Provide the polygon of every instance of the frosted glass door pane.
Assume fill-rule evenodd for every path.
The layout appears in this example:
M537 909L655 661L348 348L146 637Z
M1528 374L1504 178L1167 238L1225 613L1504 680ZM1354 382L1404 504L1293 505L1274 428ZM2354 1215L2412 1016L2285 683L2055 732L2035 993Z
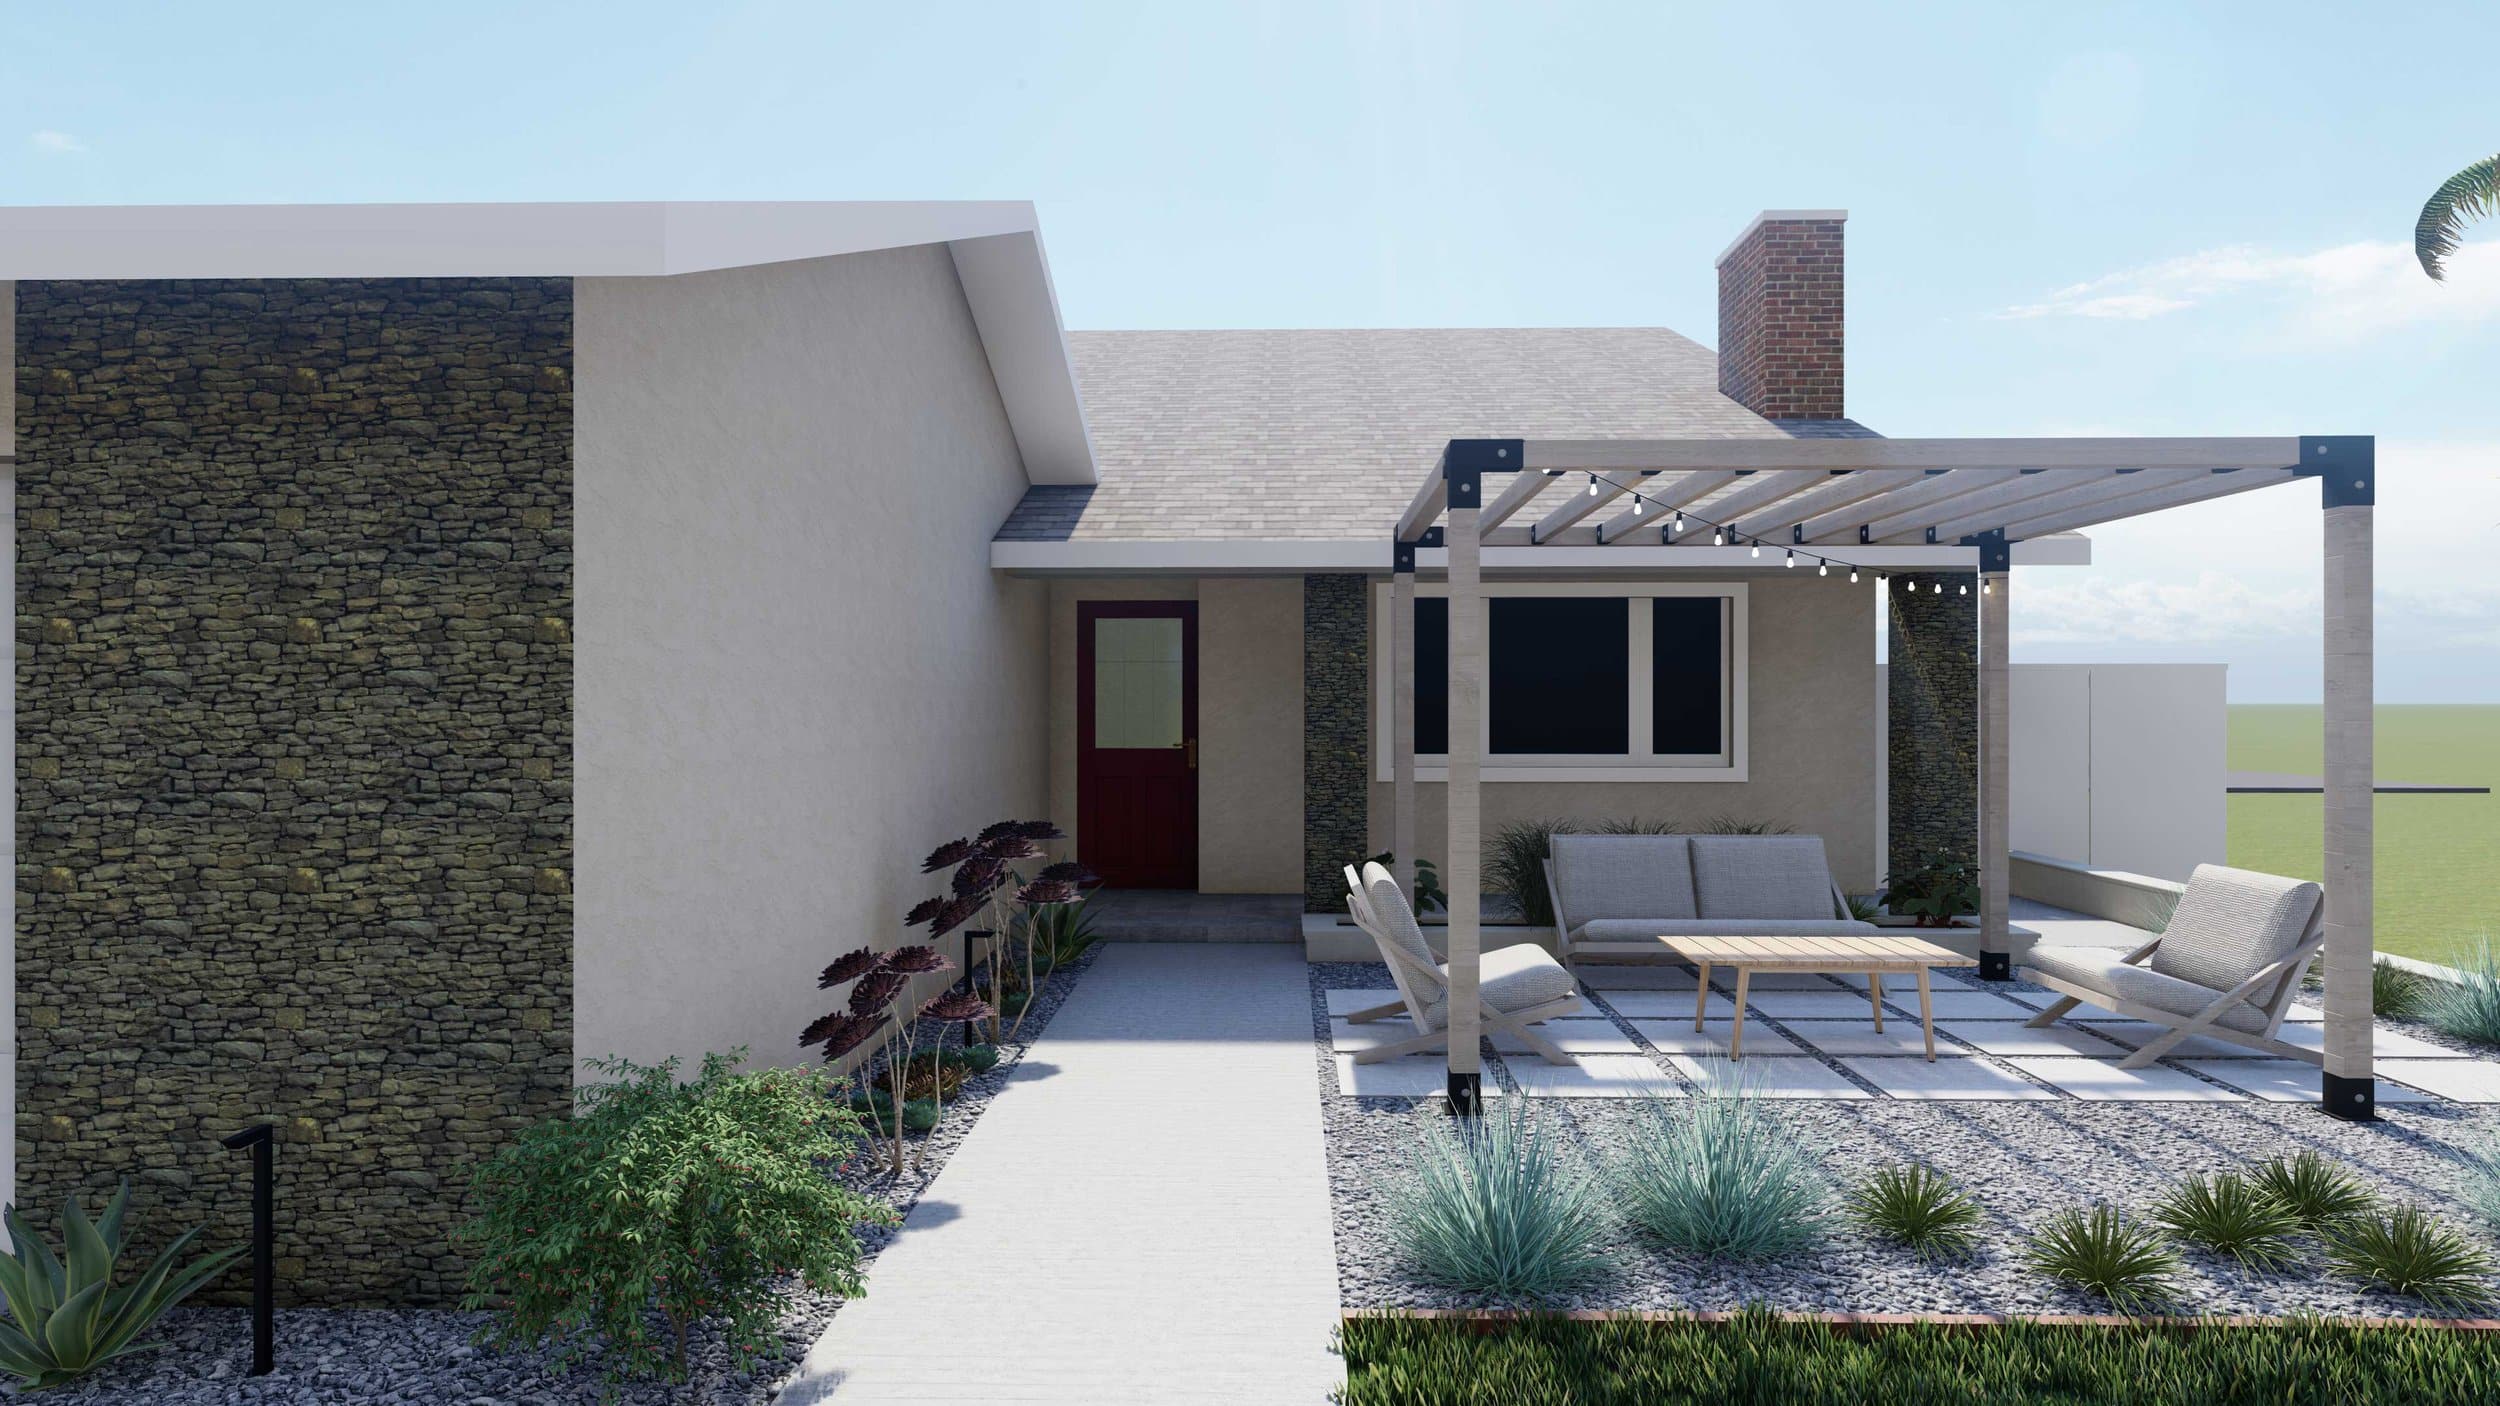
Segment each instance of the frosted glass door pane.
M1102 749L1178 748L1183 741L1183 622L1175 618L1106 618L1095 621L1095 746Z

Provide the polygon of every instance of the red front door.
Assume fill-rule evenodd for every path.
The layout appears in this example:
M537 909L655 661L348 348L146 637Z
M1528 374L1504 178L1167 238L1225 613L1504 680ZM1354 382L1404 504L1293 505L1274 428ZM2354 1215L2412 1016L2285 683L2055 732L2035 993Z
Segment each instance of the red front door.
M1194 890L1197 884L1197 651L1195 602L1080 602L1078 608L1078 847L1080 860L1115 888Z

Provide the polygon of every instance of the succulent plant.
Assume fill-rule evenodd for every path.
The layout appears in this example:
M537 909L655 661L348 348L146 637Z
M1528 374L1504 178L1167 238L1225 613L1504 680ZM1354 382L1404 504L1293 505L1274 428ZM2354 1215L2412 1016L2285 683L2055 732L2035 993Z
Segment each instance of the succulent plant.
M74 1195L66 1203L62 1225L63 1252L57 1256L10 1206L4 1221L14 1249L0 1260L0 1297L4 1297L12 1321L0 1327L0 1367L17 1374L29 1391L62 1385L114 1359L164 1346L133 1341L167 1310L215 1278L244 1253L240 1247L210 1254L178 1269L176 1265L200 1233L196 1228L180 1235L135 1277L116 1285L115 1265L125 1244L129 1189L125 1182L97 1221L88 1220Z

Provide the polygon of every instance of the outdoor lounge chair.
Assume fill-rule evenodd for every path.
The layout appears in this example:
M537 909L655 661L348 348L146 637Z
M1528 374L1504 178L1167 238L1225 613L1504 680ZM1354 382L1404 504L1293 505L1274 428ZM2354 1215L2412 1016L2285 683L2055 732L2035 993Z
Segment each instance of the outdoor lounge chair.
M1349 1014L1348 1021L1360 1024L1405 1011L1416 1034L1353 1054L1354 1063L1364 1064L1445 1047L1448 1004L1446 967L1436 960L1410 905L1391 874L1379 863L1367 863L1360 874L1346 866L1349 908L1358 926L1373 938L1401 999ZM1573 976L1543 948L1531 942L1485 951L1480 960L1479 995L1482 1028L1487 1035L1500 1031L1514 1034L1550 1064L1576 1064L1576 1060L1530 1028L1534 1023L1585 1009Z
M2198 865L2163 933L2122 956L2097 948L2035 946L2019 974L2063 997L2026 1023L2032 1028L2050 1026L2082 1002L2170 1028L2120 1062L2120 1068L2142 1069L2192 1035L2224 1040L2273 1054L2319 1063L2322 1054L2276 1038L2306 965L2324 944L2322 891L2315 883L2221 866Z

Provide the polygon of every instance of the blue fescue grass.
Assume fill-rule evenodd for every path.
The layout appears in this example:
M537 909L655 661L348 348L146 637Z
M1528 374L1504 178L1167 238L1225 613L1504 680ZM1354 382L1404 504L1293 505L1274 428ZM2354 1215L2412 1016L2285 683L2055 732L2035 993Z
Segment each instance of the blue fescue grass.
M1610 1167L1614 1197L1632 1224L1657 1243L1715 1260L1757 1260L1797 1253L1820 1240L1831 1210L1831 1195L1814 1160L1741 1078L1689 1100L1652 1099L1646 1103L1624 1151Z
M1435 1121L1427 1125L1404 1168L1382 1184L1392 1234L1417 1278L1426 1283L1521 1299L1546 1300L1587 1282L1603 1271L1601 1245L1613 1220L1596 1180L1548 1120L1523 1097L1498 1098L1479 1118Z
M2449 1034L2482 1045L2500 1046L2500 950L2488 935L2475 939L2450 961L2461 978L2456 982L2439 982L2424 998L2423 1011L2433 1025Z

